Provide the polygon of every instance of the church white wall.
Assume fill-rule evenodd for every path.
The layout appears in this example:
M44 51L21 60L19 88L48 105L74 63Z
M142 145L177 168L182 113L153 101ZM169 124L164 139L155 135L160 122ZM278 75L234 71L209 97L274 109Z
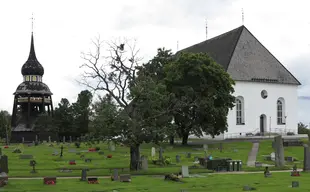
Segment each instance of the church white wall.
M235 92L233 95L237 97L241 95L244 99L244 125L236 125L236 107L229 111L228 118L228 132L224 134L226 138L233 135L242 133L243 136L247 132L260 132L260 115L265 114L267 118L266 119L266 124L267 126L264 131L268 133L271 127L271 132L283 130L289 131L293 131L297 134L298 114L298 104L297 85L287 85L268 83L250 82L240 81L236 81L235 87ZM285 106L284 110L287 117L286 120L286 125L277 125L277 100L282 97L284 100ZM261 90L267 90L268 96L265 100L261 96Z
M297 93L298 85L287 85L268 83L251 82L241 81L236 81L234 87L235 91L233 95L236 97L242 96L244 100L244 125L236 125L236 107L230 110L227 118L228 124L228 132L215 137L215 139L222 139L226 138L237 137L241 134L243 137L248 132L256 133L260 131L260 115L265 114L266 116L266 125L265 132L269 132L271 127L271 132L280 131L293 131L297 134L298 114L298 97ZM277 100L282 97L285 101L285 105L286 125L277 125ZM261 90L267 90L268 96L265 100L261 96ZM210 136L207 135L202 138L210 139ZM195 138L195 136L191 135L190 138Z

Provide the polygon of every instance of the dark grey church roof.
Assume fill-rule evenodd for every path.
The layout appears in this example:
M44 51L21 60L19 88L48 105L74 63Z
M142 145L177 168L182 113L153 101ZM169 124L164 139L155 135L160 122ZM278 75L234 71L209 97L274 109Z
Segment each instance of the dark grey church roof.
M52 95L52 94L49 88L45 83L41 82L36 82L26 81L22 83L17 87L15 94L41 94Z
M207 53L230 74L233 79L237 81L250 81L272 83L288 84L301 85L299 81L260 43L250 31L244 26L242 26L213 38L194 45L184 49L178 52L205 53Z
M22 75L38 75L43 76L44 72L44 68L43 67L39 62L36 57L34 46L34 44L33 33L31 36L31 44L29 56L27 60L23 66L22 67L21 71Z

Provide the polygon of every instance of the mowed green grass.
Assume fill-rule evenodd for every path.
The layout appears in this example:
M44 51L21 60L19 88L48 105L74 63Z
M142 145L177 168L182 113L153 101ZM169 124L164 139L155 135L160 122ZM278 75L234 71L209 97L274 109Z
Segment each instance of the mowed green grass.
M204 178L186 178L182 179L183 183L168 181L164 181L164 179L159 177L145 176L138 176L132 177L132 182L130 183L113 182L109 179L99 179L100 184L88 184L85 182L78 181L77 179L58 179L57 184L53 186L49 185L43 185L43 180L9 180L9 184L0 190L12 192L37 192L41 191L48 192L63 192L68 191L73 192L100 192L107 191L105 192L116 190L120 192L180 192L181 189L186 190L189 192L203 192L207 191L218 192L238 192L242 191L244 185L249 185L258 189L256 191L266 192L273 191L289 192L293 191L304 192L309 191L310 187L309 178L310 180L310 174L302 173L302 177L292 177L287 173L273 173L271 178L264 178L263 173L257 173L255 174L241 174L235 175L231 174L218 174L208 175ZM292 181L299 181L301 187L297 188L291 188Z
M302 146L297 146L293 147L284 147L284 155L287 156L291 156L299 160L293 163L286 162L287 165L290 166L296 164L298 168L302 168L303 166L304 151L304 147ZM257 161L262 162L268 164L273 164L273 162L267 161L264 160L264 155L270 155L274 150L272 147L272 141L268 140L270 141L261 141L260 144L259 151L257 157ZM304 143L307 143L307 141L304 141Z
M83 159L75 153L70 153L68 149L74 149L78 152L90 148L82 143L81 148L76 148L73 143L69 146L64 143L63 158L51 155L55 151L60 152L61 145L54 144L54 147L49 147L48 144L41 144L38 146L16 145L10 145L8 149L2 149L3 154L7 155L9 159L9 176L33 176L79 176L82 168L90 168L88 175L110 175L110 169L117 168L129 168L130 156L129 148L125 146L116 146L116 150L113 152L109 152L107 144L93 144L93 147L99 146L106 155L101 155L97 152L81 152L81 155L92 159L92 163L85 163ZM162 174L180 171L182 165L194 165L194 157L204 157L204 152L201 145L197 146L189 146L185 147L178 145L171 147L167 145L163 145L164 152L163 155L171 157L172 165L162 167L157 165L152 164L151 157L151 148L153 145L157 149L159 147L151 144L143 144L140 149L141 155L149 156L149 170L142 172L142 171L137 174ZM218 149L220 144L209 144L209 149L207 155L212 154L213 158L220 158L225 157L237 160L241 160L246 163L248 154L251 149L252 144L248 142L235 142L233 143L224 143L222 152ZM11 153L17 147L21 148L23 154L33 155L37 163L36 169L38 173L32 174L30 172L32 168L29 164L30 159L19 159L20 153ZM65 168L72 169L72 173L60 173L58 169ZM181 163L176 163L175 156L180 154L181 158ZM209 172L205 169L193 169L194 172ZM69 165L69 160L75 160L77 165ZM191 152L191 158L186 157L187 152ZM112 154L112 158L106 158L107 154ZM156 156L158 156L158 152L156 152ZM124 170L124 173L129 171Z

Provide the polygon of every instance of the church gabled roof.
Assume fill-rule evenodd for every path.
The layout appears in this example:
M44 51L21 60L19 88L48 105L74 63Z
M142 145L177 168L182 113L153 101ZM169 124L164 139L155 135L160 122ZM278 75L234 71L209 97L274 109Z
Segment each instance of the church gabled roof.
M207 40L184 49L178 52L207 53L230 74L233 79L237 81L245 81L273 83L288 84L301 85L301 83L278 61L255 37L245 26L242 26L237 28L216 37Z
M44 68L43 67L39 62L36 57L34 46L34 42L33 33L31 36L31 44L30 51L28 59L22 67L21 71L22 75L38 75L43 76L44 72Z

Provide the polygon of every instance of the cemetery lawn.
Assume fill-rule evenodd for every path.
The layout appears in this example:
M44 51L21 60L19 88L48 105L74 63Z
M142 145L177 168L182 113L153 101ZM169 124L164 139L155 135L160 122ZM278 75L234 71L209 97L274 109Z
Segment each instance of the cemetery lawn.
M202 192L206 191L223 192L242 192L243 186L248 185L257 189L256 191L260 191L264 192L275 191L288 192L293 191L304 192L309 191L310 185L309 181L310 177L310 174L302 173L300 177L291 177L289 173L273 173L271 178L264 178L263 173L258 173L254 174L219 174L207 175L203 178L185 178L181 180L185 183L181 183L170 181L164 181L163 177L139 176L132 177L132 182L130 183L113 182L109 179L99 179L99 184L90 185L85 182L78 181L78 179L58 179L56 185L43 185L43 179L15 180L9 180L9 184L1 189L10 192L37 192L41 191L48 192L55 192L53 191L62 192L66 191L79 192L99 192L116 190L120 192L134 192L138 191L149 192L180 192L181 189L191 192ZM297 189L291 188L292 181L299 181L299 188Z
M110 175L114 168L124 168L124 170L119 170L120 174L129 172L129 165L130 157L129 148L125 146L116 146L116 150L112 152L109 151L107 145L102 143L98 144L93 144L92 147L100 147L104 154L105 155L101 155L97 152L87 152L89 147L84 144L81 144L81 148L76 148L72 143L69 147L68 144L64 144L63 157L59 157L61 145L53 143L54 147L49 147L47 143L29 147L25 144L14 145L10 145L9 148L3 148L2 153L8 156L9 168L9 177L27 177L50 176L81 176L81 169L86 168L90 169L87 175L100 176ZM148 171L131 172L131 174L160 174L175 173L181 171L181 166L186 165L190 166L194 165L194 157L204 157L204 152L201 145L197 146L190 145L185 147L180 145L175 145L173 148L168 145L163 145L164 152L162 156L169 156L173 165L164 166L154 165L151 160L151 147L156 147L156 157L158 157L158 146L150 144L143 144L140 149L141 155L148 156L149 162ZM235 160L242 160L245 166L246 164L248 154L253 144L249 142L235 142L231 143L223 143L223 150L221 153L219 149L219 144L208 144L208 155L212 154L213 158L231 158ZM31 159L21 159L18 157L22 154L27 155L33 155L34 159L37 163L36 167L37 173L29 173L32 169L29 163ZM190 173L207 173L211 171L203 168L190 169ZM83 159L79 157L84 154L86 158L92 158L92 163L86 163ZM58 172L64 168L72 169L71 173ZM181 163L176 163L175 155L181 155ZM15 148L20 148L23 153L12 153ZM77 165L69 165L69 160L75 160ZM186 157L187 152L191 152L191 158ZM57 156L51 154L56 151L59 153ZM112 158L107 158L108 153L112 155ZM69 152L69 150L74 150L77 152ZM80 151L80 155L75 153Z
M297 160L296 161L292 163L286 162L286 165L290 166L290 167L296 164L298 168L302 169L303 167L304 150L303 146L291 146L289 147L284 147L284 155L293 157ZM272 140L266 140L260 142L259 151L257 155L257 161L262 162L268 164L274 164L273 162L267 161L264 160L264 155L270 155L274 150L272 147ZM306 143L305 141L304 143Z

